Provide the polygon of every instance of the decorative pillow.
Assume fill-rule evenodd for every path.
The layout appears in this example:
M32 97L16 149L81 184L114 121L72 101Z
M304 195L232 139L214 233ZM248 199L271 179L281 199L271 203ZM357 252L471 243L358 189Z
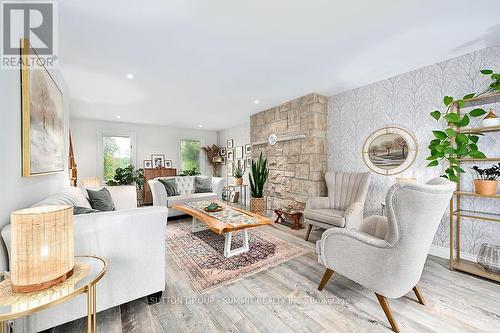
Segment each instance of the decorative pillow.
M89 197L89 201L92 208L99 211L114 211L115 207L113 201L109 192L105 187L100 190L96 191L87 189L87 192Z
M194 193L207 193L212 192L212 181L211 177L195 177L194 184Z
M171 178L169 179L158 179L164 186L166 190L167 194L167 196L177 196L181 193L178 192L177 184L175 178Z
M94 213L98 213L99 211L97 210L85 207L74 206L73 209L73 215L78 215Z

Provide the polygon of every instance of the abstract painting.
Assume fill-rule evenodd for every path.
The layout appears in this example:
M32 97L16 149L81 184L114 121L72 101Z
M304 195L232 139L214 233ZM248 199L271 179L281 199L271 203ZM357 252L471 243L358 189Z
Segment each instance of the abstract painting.
M27 40L23 40L22 51L23 64L21 68L22 118L23 160L23 176L27 177L64 171L65 150L63 94L45 67L37 62L38 57Z

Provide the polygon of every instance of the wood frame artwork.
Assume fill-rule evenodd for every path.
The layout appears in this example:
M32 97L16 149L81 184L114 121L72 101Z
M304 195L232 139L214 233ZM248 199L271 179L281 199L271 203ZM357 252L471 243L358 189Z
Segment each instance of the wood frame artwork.
M63 172L66 158L66 137L65 132L63 94L46 68L42 65L38 65L42 61L36 61L38 55L31 47L28 39L21 39L21 87L22 109L22 177L29 177Z

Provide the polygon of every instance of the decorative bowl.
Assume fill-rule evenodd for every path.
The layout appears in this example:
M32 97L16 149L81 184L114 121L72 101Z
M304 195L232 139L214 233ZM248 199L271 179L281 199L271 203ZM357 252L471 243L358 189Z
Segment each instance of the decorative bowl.
M480 250L478 255L477 262L488 271L496 273L500 273L500 245L493 244L483 243Z
M209 212L217 212L223 210L224 208L216 203L212 203L203 209L206 211Z

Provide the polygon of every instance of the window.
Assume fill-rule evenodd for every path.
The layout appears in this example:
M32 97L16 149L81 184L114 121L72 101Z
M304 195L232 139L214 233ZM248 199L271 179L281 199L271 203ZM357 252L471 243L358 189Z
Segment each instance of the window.
M132 141L130 137L124 136L110 136L102 135L103 158L103 162L104 180L107 181L114 178L115 173L116 168L123 168L129 166L133 162L131 158L132 148Z
M196 171L200 172L200 154L201 144L199 140L191 140L187 139L187 140L182 139L180 142L180 162L181 160L180 166L182 171L196 169Z

